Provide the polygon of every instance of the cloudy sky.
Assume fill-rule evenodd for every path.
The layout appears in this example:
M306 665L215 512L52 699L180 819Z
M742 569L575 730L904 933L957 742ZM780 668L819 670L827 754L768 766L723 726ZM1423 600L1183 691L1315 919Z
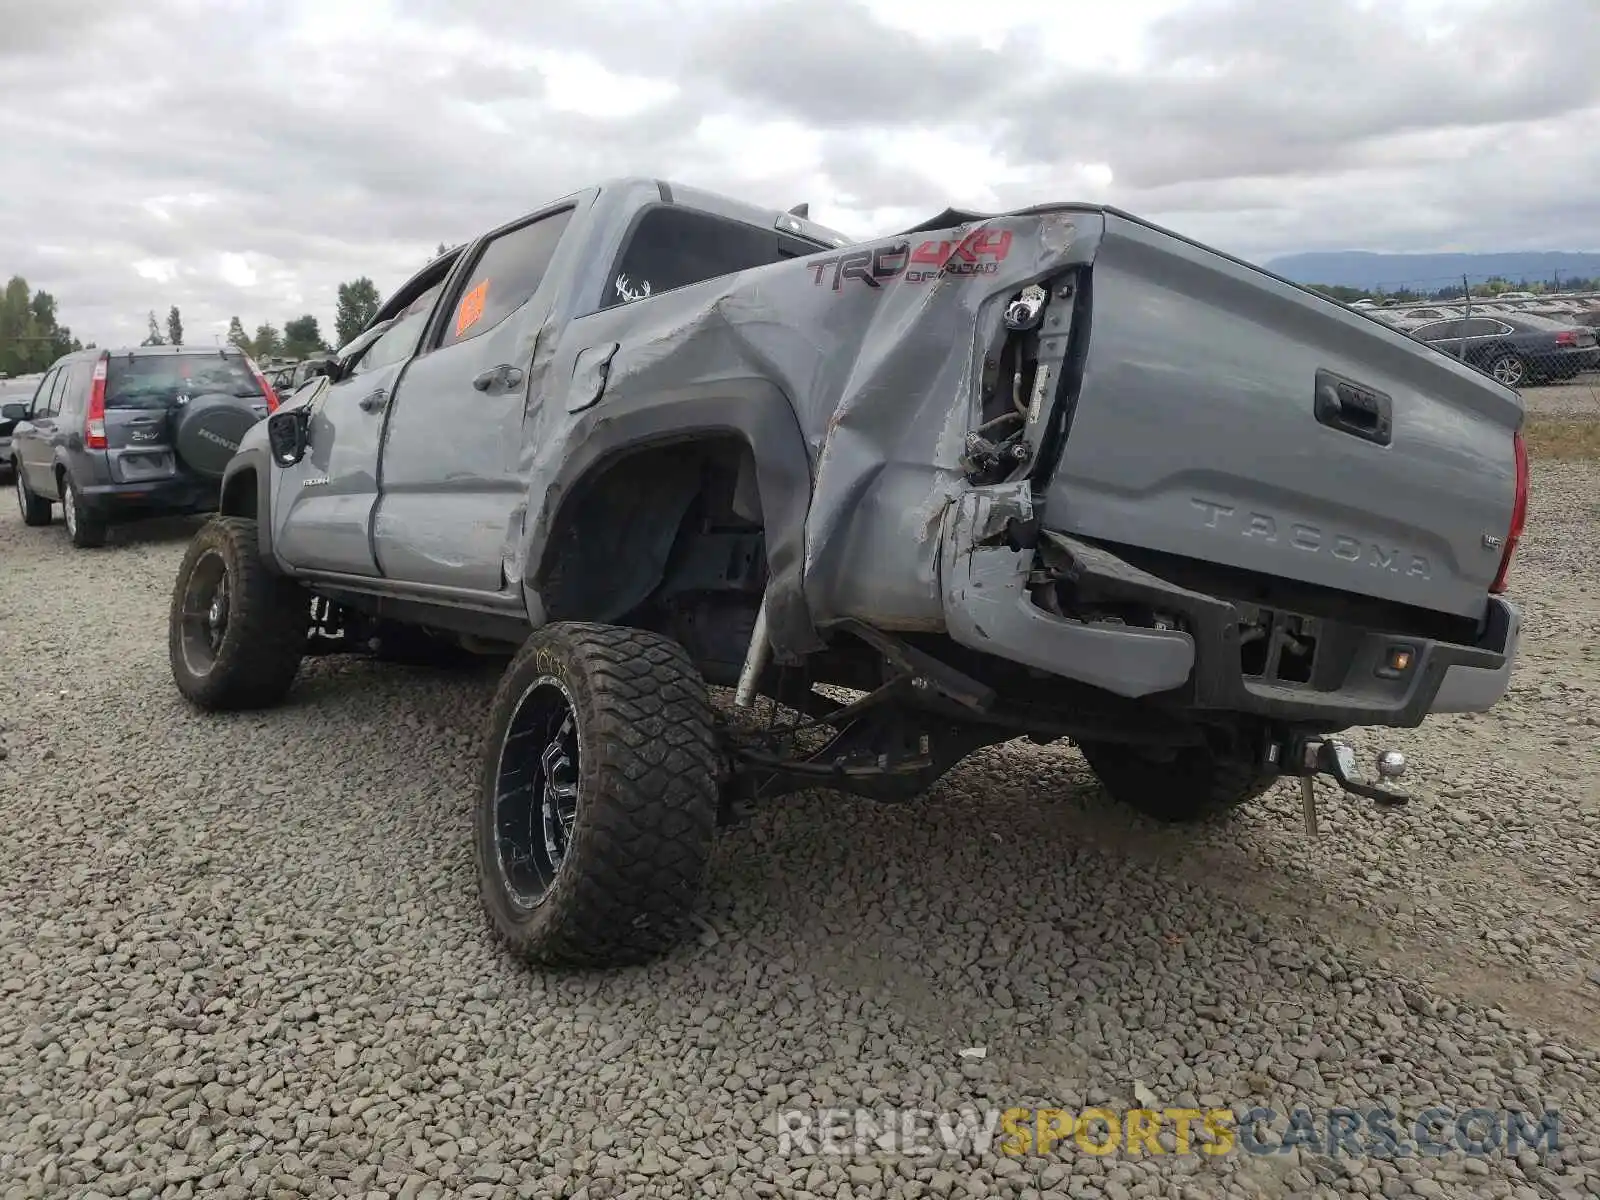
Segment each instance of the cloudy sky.
M783 207L808 200L815 218L859 236L890 232L952 205L992 210L1052 199L1106 200L1258 261L1293 249L1600 249L1600 0L1063 0L975 5L948 0L0 0L0 279L18 273L52 291L75 334L103 345L142 337L145 312L180 305L191 342L209 338L237 313L249 328L312 311L330 337L336 284L365 272L386 295L433 252L607 174L660 174Z

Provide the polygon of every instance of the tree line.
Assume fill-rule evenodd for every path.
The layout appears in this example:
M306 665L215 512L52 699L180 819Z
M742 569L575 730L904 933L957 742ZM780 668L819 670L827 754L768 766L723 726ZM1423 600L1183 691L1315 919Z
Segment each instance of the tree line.
M18 376L41 372L62 355L85 348L68 327L58 321L55 297L42 289L31 291L25 278L19 275L11 277L0 296L0 375Z
M353 339L369 322L381 304L381 297L371 278L363 276L338 285L334 344L327 344L315 315L308 314L286 321L280 329L269 321L258 324L253 335L249 333L238 315L231 316L225 340L258 360L277 358L300 359L331 351ZM183 327L180 309L172 305L167 316L165 335L153 310L148 315L148 333L142 345L183 345Z
M48 291L32 289L21 275L11 277L0 297L0 375L19 376L42 372L61 356L96 344L84 345L57 317L57 301ZM316 317L309 313L284 322L281 329L268 321L257 325L253 335L248 334L239 316L232 316L225 339L258 360L277 357L301 359L345 345L365 328L381 304L381 297L372 279L364 276L338 285L334 344L328 346ZM180 308L172 304L163 323L152 309L147 315L147 332L141 346L184 345L187 338Z

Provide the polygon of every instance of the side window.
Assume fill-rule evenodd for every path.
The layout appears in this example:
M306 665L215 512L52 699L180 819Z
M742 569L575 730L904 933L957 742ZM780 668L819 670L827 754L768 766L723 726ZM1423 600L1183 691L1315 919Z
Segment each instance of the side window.
M47 415L49 396L55 380L55 372L48 372L41 380L29 404L30 413L37 418Z
M1425 326L1416 331L1416 336L1425 341L1437 341L1458 338L1464 335L1461 331L1465 322L1458 320L1444 320Z
M51 372L41 389L41 399L39 403L39 416L55 416L59 410L59 397L62 390L66 373L66 368L57 368Z
M535 296L573 213L568 209L536 219L500 235L486 245L462 288L454 296L438 346L445 347L467 341L493 328Z
M690 209L663 206L647 210L639 220L607 284L601 307L605 308L746 269L779 261L782 256L777 232Z
M1462 330L1461 337L1480 337L1493 336L1501 331L1500 323L1491 319L1483 318L1475 318L1461 321Z
M79 361L62 370L63 382L56 404L57 413L62 416L75 415L86 410L86 405L83 400L86 389L85 385L89 378L92 370L91 363Z
M390 328L368 346L348 371L348 377L354 377L379 368L403 361L414 353L443 287L442 281L420 295L411 303Z

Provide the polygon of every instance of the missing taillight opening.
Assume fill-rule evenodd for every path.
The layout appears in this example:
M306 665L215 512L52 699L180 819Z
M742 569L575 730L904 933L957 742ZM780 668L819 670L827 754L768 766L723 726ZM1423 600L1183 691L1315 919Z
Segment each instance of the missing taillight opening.
M1525 527L1529 494L1529 470L1526 446L1522 432L1518 430L1513 438L1516 477L1513 511L1498 570L1490 591L1494 594L1504 593L1507 586L1507 580L1513 557Z

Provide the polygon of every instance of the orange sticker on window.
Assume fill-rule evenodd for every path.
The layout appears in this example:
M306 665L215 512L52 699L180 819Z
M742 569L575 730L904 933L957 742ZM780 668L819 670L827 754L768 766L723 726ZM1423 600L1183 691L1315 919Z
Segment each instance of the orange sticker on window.
M454 335L458 338L482 318L484 314L489 281L485 280L464 294L459 304Z

